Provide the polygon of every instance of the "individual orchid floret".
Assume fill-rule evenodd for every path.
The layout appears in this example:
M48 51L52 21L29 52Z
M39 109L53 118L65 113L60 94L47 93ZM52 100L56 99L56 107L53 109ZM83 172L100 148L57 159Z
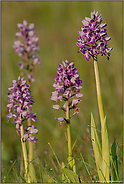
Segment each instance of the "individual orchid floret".
M30 88L30 85L28 85L26 80L23 79L25 78L20 78L20 76L19 75L18 80L19 81L13 80L12 85L9 89L8 95L9 101L7 105L9 114L7 116L9 122L12 117L13 121L11 122L16 124L16 131L19 136L21 135L19 133L20 129L20 128L24 121L28 121L26 120L30 119L35 122L37 121L36 113L31 112L32 109L31 108L34 102L32 99ZM32 127L30 129L30 135L32 130L35 129L35 127L33 124ZM33 142L35 142L36 138L35 140L32 139ZM38 133L36 130L35 134Z
M53 87L55 87L55 91L53 92L52 93L51 100L55 101L56 103L56 105L53 105L53 108L56 109L62 109L65 115L66 113L66 101L70 102L69 103L69 108L70 110L73 109L75 110L74 114L69 117L71 117L76 114L77 114L78 105L80 102L83 95L83 94L80 93L80 89L82 88L82 84L81 86L82 80L80 79L80 75L79 75L77 70L75 67L73 62L69 63L66 59L65 63L63 60L62 63L61 65L60 63L58 70L57 69L57 74L54 80L55 80L55 84L54 82ZM65 120L64 118L60 117L56 119L60 122L60 127ZM63 101L65 102L63 106L57 104L61 101Z
M63 125L61 124L64 123L65 119L62 117L58 117L60 118L54 118L59 121L60 125L59 123L59 126Z
M38 132L37 127L33 125L29 126L25 128L24 129L25 133L23 137L23 142L26 142L27 139L28 141L36 143L36 142L38 139L34 136L31 134L37 134Z
M101 54L101 56L106 55L108 60L111 54L110 51L114 48L108 48L108 42L111 38L107 36L107 31L106 27L107 25L106 23L102 23L102 19L101 14L99 16L97 11L96 13L95 10L92 12L91 13L91 18L85 17L85 18L82 22L84 26L85 27L81 28L81 31L78 31L79 35L78 42L75 44L79 47L78 52L81 52L84 56L89 62L89 60L92 56L94 59L97 58L98 55Z
M34 24L32 23L28 24L26 20L24 20L22 24L17 24L17 26L19 30L20 31L16 33L16 38L20 40L15 41L13 46L15 50L15 51L19 56L23 62L22 64L21 60L18 64L18 65L21 71L24 67L24 69L28 70L28 80L33 82L35 80L33 76L34 69L34 65L36 64L40 64L40 58L38 57L39 51L38 38L35 32Z

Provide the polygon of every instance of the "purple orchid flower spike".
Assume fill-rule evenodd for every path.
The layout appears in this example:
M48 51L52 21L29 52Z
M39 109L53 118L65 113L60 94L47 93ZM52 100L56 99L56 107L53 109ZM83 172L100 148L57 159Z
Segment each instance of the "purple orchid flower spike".
M56 105L53 105L53 108L56 109L62 109L65 115L66 111L66 101L69 101L69 110L74 109L75 111L70 117L70 118L74 115L78 113L79 113L79 109L78 105L80 102L83 95L83 94L80 93L80 89L82 88L82 84L81 86L82 80L80 79L80 75L79 75L77 70L74 66L74 64L73 62L69 63L66 59L65 63L64 60L61 65L60 63L58 70L57 69L57 74L55 78L55 82L53 85L54 88L55 86L55 90L56 91L52 92L51 100L55 101L56 103ZM58 118L55 118L60 122L60 126L63 124L66 119L62 117ZM61 101L63 101L65 102L62 108L58 103Z
M17 24L17 28L21 31L16 33L16 38L20 39L16 41L15 41L13 46L15 50L15 51L19 56L23 62L24 63L20 62L19 61L18 65L21 71L24 67L24 69L28 70L28 80L33 82L34 81L35 81L33 74L34 70L34 65L39 64L40 64L40 58L38 56L39 51L38 38L35 32L34 24L32 23L28 24L26 20L24 20L22 24Z
M16 124L16 130L17 134L21 137L19 133L21 125L26 121L29 119L30 119L35 122L37 121L36 113L30 112L32 110L31 108L34 102L32 99L31 92L29 88L30 88L30 85L27 84L27 81L22 78L18 77L18 81L14 80L13 79L12 85L9 89L8 95L9 101L7 105L9 114L7 116L9 122L11 118L13 118L13 122L11 122ZM35 143L38 140L34 137L30 138L30 134L36 134L38 133L38 129L37 131L36 126L32 125L28 131L29 132L25 134L24 137L25 140L31 141ZM29 136L26 138L27 134Z
M106 23L102 23L102 19L101 14L99 16L97 11L96 13L95 10L92 12L91 13L91 18L85 17L85 18L82 22L84 26L85 27L81 28L81 31L78 31L78 33L80 36L79 35L78 42L75 44L79 47L78 52L81 52L84 56L89 62L89 60L92 56L94 59L97 58L98 55L101 54L101 56L106 55L108 60L111 54L110 51L114 48L108 48L108 44L107 43L111 38L107 36L107 31L106 27L107 25Z

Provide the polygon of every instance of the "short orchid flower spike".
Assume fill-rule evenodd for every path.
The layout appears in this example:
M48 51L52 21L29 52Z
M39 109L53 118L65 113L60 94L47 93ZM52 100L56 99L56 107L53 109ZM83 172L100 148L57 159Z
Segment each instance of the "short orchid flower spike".
M57 74L54 80L55 80L55 84L54 82L53 86L55 89L54 93L53 91L52 93L51 100L55 101L56 103L56 105L53 105L53 108L56 109L62 109L65 115L66 113L66 101L70 102L69 103L69 110L75 109L73 110L75 110L73 114L70 117L70 118L76 114L79 113L79 109L78 105L81 101L81 97L84 95L80 93L80 89L82 88L82 84L81 86L82 80L80 79L80 75L79 75L77 70L75 67L73 62L69 63L66 59L66 61L62 61L62 64L59 64L59 67L57 71ZM60 122L60 126L66 119L62 117L58 118L55 118ZM58 104L60 101L64 101L64 105L62 106Z
M19 133L21 125L25 123L28 119L30 119L35 122L37 121L37 118L36 113L31 112L32 109L31 108L34 102L32 99L31 93L32 93L29 88L30 88L30 85L28 85L26 80L23 79L25 78L20 78L20 76L19 75L18 80L19 81L13 80L12 85L9 89L8 95L9 101L7 105L9 114L7 116L9 122L12 117L12 123L15 123L16 125L16 130L17 134L21 137ZM31 134L37 134L38 132L37 127L33 125L30 127L28 126L26 130L27 130L23 138L26 142L26 140L31 141L35 143L38 140L34 136L30 137Z

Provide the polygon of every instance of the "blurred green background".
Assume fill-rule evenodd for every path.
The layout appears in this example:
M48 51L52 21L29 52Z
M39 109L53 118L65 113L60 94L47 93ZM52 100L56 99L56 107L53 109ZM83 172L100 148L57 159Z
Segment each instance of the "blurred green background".
M84 95L80 104L81 112L71 120L72 142L73 144L77 140L74 150L74 156L78 158L80 152L81 152L86 162L94 165L92 148L90 140L90 113L93 113L98 128L100 131L100 125L96 94L94 73L92 60L88 61L85 59L81 53L77 53L78 48L76 45L79 35L77 33L81 28L83 26L81 21L86 17L90 17L90 13L95 10L102 14L103 22L107 23L108 35L112 38L108 45L113 48L109 62L105 56L98 57L103 103L104 111L107 118L107 122L110 141L110 146L113 142L115 138L122 147L123 127L122 100L122 61L123 57L122 44L123 37L122 24L122 1L101 1L59 2L20 2L1 2L1 31L2 35L1 52L1 105L1 131L1 150L2 168L7 172L11 164L11 161L17 160L16 166L18 171L21 157L21 148L20 139L16 133L15 125L10 122L8 124L6 119L7 109L6 105L8 101L7 95L8 89L12 84L12 80L16 80L20 74L20 71L17 65L20 59L12 47L15 40L15 34L17 31L17 23L21 23L26 20L30 23L34 23L37 36L39 37L40 54L41 60L41 65L35 67L35 82L31 84L32 95L35 102L33 106L33 112L36 112L38 120L36 123L39 132L37 136L38 140L34 148L34 156L40 159L41 164L45 166L46 162L48 169L52 167L53 154L47 142L50 142L56 154L61 162L66 160L67 152L67 145L65 137L66 128L65 126L59 127L59 123L54 118L63 116L62 110L56 110L51 107L56 103L50 100L51 94L54 90L53 86L54 80L58 66L63 60L73 61L78 71L83 82L83 87L81 91ZM77 167L78 173L84 176L87 176L83 165L77 160Z

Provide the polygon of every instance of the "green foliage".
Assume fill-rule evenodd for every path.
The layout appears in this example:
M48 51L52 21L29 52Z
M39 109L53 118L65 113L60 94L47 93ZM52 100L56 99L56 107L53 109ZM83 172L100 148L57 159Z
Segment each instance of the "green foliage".
M32 183L31 181L32 184L33 182L36 183L37 183L37 181L35 171L32 163L30 163L29 166L29 171L30 175L29 175L31 178Z
M117 157L117 148L115 140L114 141L111 147L111 148L110 152L107 151L108 141L108 137L107 139L108 134L106 134L107 129L106 128L106 116L105 118L102 127L103 125L102 132L104 129L103 135L104 145L102 145L102 150L101 152L101 147L100 142L97 131L94 119L92 113L91 114L91 138L94 152L95 160L97 168L97 171L99 178L100 181L109 182L111 181L112 183L117 182L122 182L121 179L121 177L119 177L118 162ZM108 170L106 173L111 176L107 179L108 176L105 175L106 172L104 171ZM110 171L111 171L110 174L107 173ZM123 165L122 161L121 164ZM106 160L106 162L104 161ZM110 160L110 164L109 162ZM105 160L104 159L105 157Z
M111 162L111 181L116 182L120 181L119 180L118 166L117 155L117 151L116 144L115 139L111 147L111 152L110 156L111 160L110 158Z
M110 173L109 175L110 171L110 153L109 144L110 144L109 142L108 133L106 121L106 116L103 121L102 123L101 121L101 126L102 126L101 130L102 142L102 169L105 180L105 181L109 182L110 181L109 177L110 179Z
M91 139L93 147L94 154L95 158L96 166L97 166L97 170L100 182L101 181L105 181L105 179L103 175L102 160L102 151L100 142L97 131L96 126L92 113L91 114Z
M67 168L62 168L60 169L64 172L68 179L68 183L79 183L79 179L77 174L73 171Z

